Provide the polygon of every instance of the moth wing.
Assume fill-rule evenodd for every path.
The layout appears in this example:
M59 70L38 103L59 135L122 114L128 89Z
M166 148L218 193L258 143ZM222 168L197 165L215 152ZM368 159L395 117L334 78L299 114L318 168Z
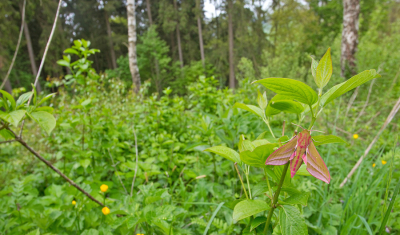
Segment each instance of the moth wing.
M287 143L275 151L268 157L266 161L266 165L281 165L286 164L289 160L291 156L294 152L297 144L297 136L295 136Z
M309 173L318 179L319 179L329 184L330 182L330 174L328 168L319 154L313 142L311 142L307 149L307 168L306 168Z

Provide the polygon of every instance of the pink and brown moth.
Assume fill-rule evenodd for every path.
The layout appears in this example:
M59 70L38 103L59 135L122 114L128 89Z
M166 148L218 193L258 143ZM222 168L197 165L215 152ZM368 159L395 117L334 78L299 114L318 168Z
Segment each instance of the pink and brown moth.
M330 182L330 175L328 169L325 164L323 160L317 151L310 134L309 130L305 129L297 135L296 135L287 143L275 151L268 157L266 161L266 165L283 165L290 161L290 169L291 177L293 177L296 173L304 161L307 171L313 176L329 184Z

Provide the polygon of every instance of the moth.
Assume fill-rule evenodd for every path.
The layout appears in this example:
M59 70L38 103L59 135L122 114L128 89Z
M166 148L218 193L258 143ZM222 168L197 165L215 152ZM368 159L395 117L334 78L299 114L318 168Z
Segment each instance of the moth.
M292 179L304 161L306 168L309 173L316 178L321 180L329 184L330 182L330 174L328 168L319 154L313 142L311 135L311 131L305 129L298 134L294 136L290 141L272 153L267 159L265 165L283 165L290 161L290 171Z

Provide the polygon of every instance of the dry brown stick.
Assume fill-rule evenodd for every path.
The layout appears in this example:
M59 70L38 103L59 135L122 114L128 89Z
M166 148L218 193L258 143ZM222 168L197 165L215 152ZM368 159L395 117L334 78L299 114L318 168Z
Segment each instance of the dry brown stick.
M37 152L32 148L21 138L13 131L9 128L7 126L7 130L11 131L15 137L15 140L25 147L25 148L33 154L40 160L46 164L49 167L63 178L70 184L76 188L80 191L90 199L98 204L103 207L104 207L103 203L97 200L87 192L79 186L72 180L65 175L58 169L54 166L48 161L44 158Z
M373 140L370 144L365 151L363 156L361 157L340 185L340 187L341 189L348 180L354 173L358 168L362 162L363 160L372 148L373 146L377 141L380 135L387 126L392 120L400 108L400 96L399 98L394 106L392 110L388 116L385 122Z
M26 0L24 0L23 5L22 11L22 15L20 31L18 40L15 52L11 63L8 71L5 78L4 79L0 87L0 91L2 89L6 82L7 81L12 69L16 58L19 50L20 43L22 38L22 34L24 26L25 16L25 12Z
M372 88L376 80L377 79L373 79L370 85L367 97L364 105L362 109L359 113L359 114L355 119L353 122L353 130L355 126L358 121L363 114L365 110L368 105L368 104L372 90Z

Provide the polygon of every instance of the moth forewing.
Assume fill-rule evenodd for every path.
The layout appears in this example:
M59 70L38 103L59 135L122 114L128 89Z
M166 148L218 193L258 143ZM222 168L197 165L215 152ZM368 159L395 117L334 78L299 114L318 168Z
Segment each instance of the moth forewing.
M319 154L314 144L311 142L307 149L307 166L306 168L309 173L318 179L319 179L329 184L330 182L330 174L328 168Z

